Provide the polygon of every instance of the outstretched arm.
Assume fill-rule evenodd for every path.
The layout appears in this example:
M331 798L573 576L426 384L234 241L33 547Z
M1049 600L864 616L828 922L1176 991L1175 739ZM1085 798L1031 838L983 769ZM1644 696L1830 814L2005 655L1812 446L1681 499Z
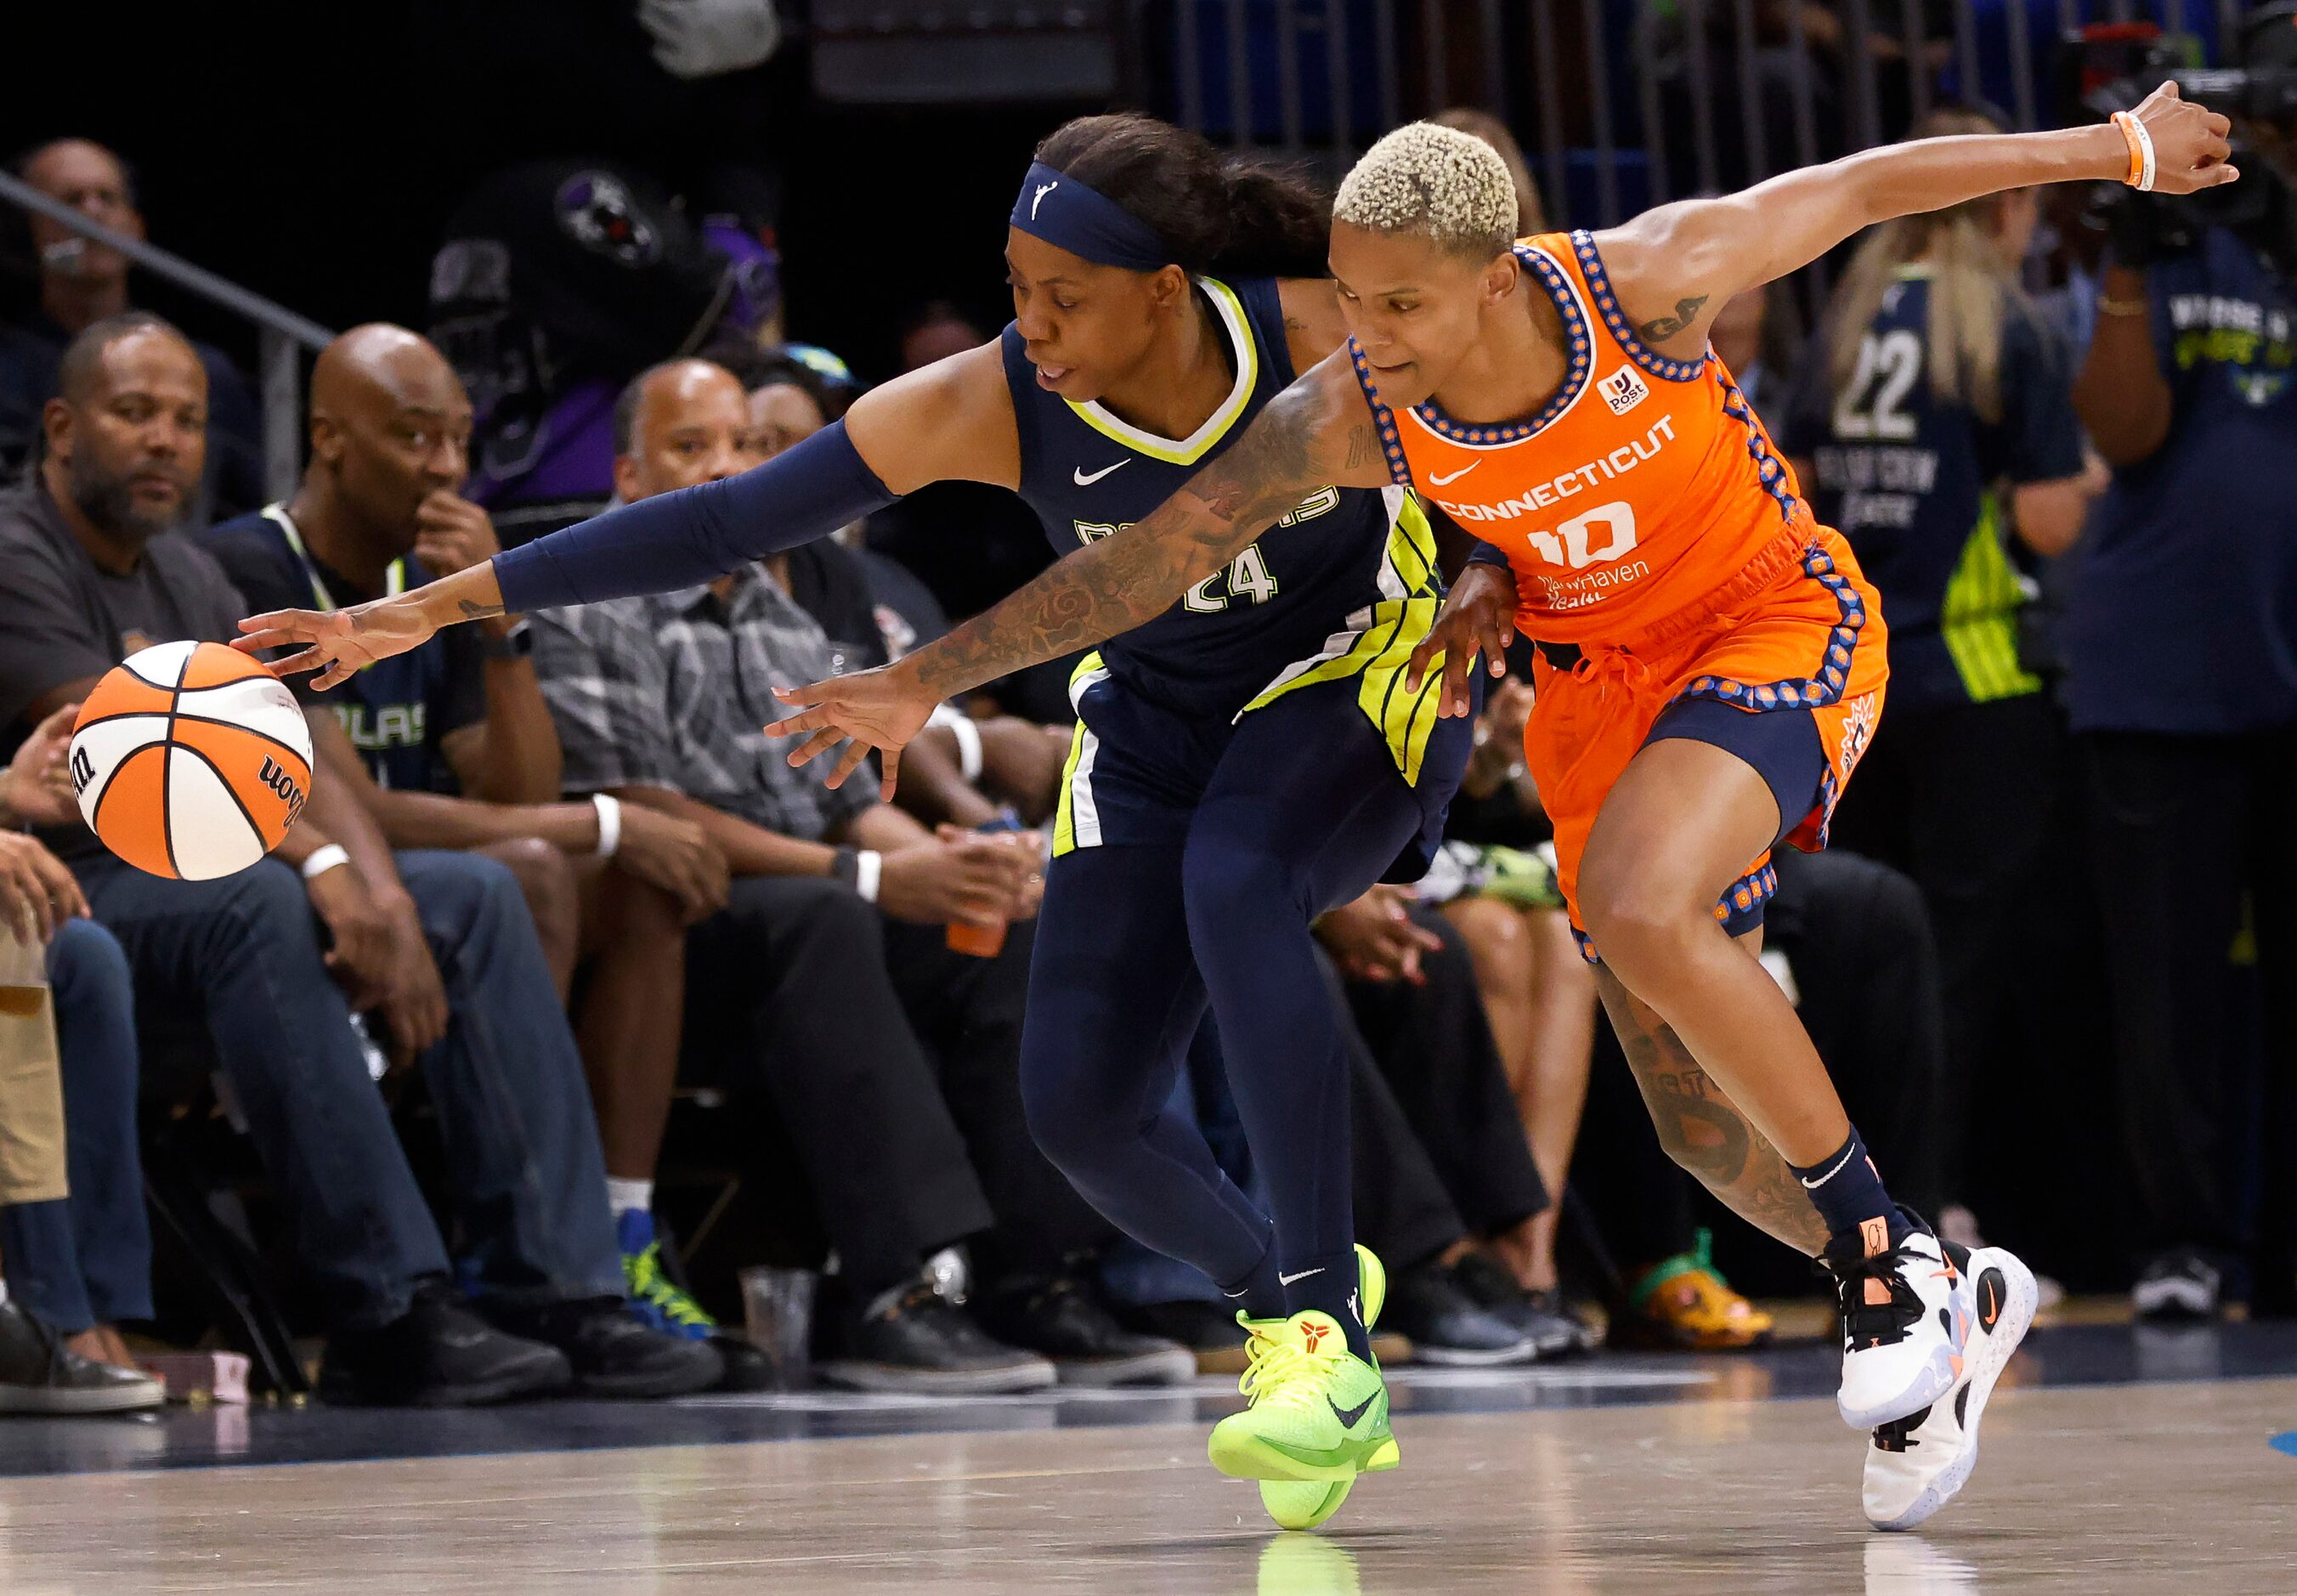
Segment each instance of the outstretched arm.
M1994 193L2053 182L2120 180L2129 172L2128 145L2117 125L2102 125L2044 133L1939 137L1878 147L1825 164L1791 171L1737 193L1661 206L1597 238L1614 285L1641 341L1662 353L1693 360L1702 353L1712 320L1731 297L1807 266L1864 228L1897 217L1941 210ZM2158 192L2183 193L2236 179L2237 171L2227 165L2228 119L2181 99L2174 84L2163 84L2136 111L2154 144Z
M801 765L847 738L853 739L829 778L838 786L874 747L885 753L885 791L893 789L900 749L915 736L935 703L991 679L1103 641L1162 613L1195 584L1223 566L1312 492L1326 485L1379 487L1390 480L1371 413L1344 353L1336 352L1271 401L1237 442L1145 519L1075 550L986 613L891 666L780 693L783 701L806 709L769 728L778 735L813 734L789 756Z
M991 342L906 375L859 399L846 418L740 475L627 504L400 595L334 612L281 611L244 620L235 646L250 654L288 644L305 646L270 666L278 674L317 670L318 688L336 687L366 663L416 647L446 625L482 618L696 587L752 561L812 541L930 481L953 477L1012 486L1018 481L1018 441L999 346Z

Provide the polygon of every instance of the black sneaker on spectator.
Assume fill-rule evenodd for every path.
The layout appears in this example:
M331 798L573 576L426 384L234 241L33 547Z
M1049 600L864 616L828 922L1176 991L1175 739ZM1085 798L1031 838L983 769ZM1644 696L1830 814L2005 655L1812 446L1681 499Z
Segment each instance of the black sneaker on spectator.
M725 1376L725 1362L716 1345L648 1327L623 1297L597 1297L523 1304L498 1299L486 1299L483 1311L501 1329L561 1351L572 1367L573 1394L606 1398L654 1399L692 1394L715 1386Z
M568 1358L556 1348L498 1330L440 1283L423 1286L407 1314L378 1329L339 1332L329 1338L317 1389L320 1400L334 1405L441 1407L483 1404L555 1393L569 1386L573 1374Z
M1056 1385L1058 1374L1048 1358L995 1341L954 1304L939 1296L929 1280L921 1279L881 1295L844 1327L845 1356L822 1362L818 1372L827 1382L865 1391L948 1394L1007 1394L1042 1390Z
M1382 1323L1409 1338L1418 1362L1438 1367L1499 1367L1528 1363L1539 1356L1537 1345L1529 1334L1478 1304L1461 1283L1454 1269L1433 1262L1390 1276Z
M1195 1353L1177 1340L1127 1329L1079 1280L1065 1277L1038 1287L1002 1291L982 1303L982 1322L999 1339L1052 1360L1059 1384L1088 1387L1178 1384L1192 1378L1198 1370Z
M2219 1269L2189 1246L2156 1255L2145 1265L2132 1290L2132 1304L2138 1318L2156 1321L2212 1320L2219 1315L2222 1304L2222 1278Z
M1468 1296L1482 1308L1531 1337L1542 1360L1566 1356L1591 1350L1592 1338L1578 1320L1539 1300L1555 1296L1552 1292L1535 1295L1525 1290L1507 1271L1482 1252L1470 1251L1453 1265L1454 1279Z
M0 1301L0 1412L57 1415L98 1414L145 1410L164 1404L164 1386L146 1374L82 1357L65 1347L62 1338L18 1304Z

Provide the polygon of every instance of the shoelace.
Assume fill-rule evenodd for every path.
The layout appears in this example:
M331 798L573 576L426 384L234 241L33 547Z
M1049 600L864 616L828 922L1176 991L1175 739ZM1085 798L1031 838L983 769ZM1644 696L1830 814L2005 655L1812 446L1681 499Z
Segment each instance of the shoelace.
M1919 1296L1900 1270L1910 1258L1903 1240L1882 1252L1838 1269L1821 1263L1820 1271L1832 1276L1837 1287L1846 1350L1895 1344L1904 1339L1911 1327L1925 1312ZM1879 1303L1866 1302L1865 1286L1868 1280L1881 1280L1888 1287L1888 1300ZM1911 1260L1918 1265L1931 1261L1914 1254Z
M714 1326L716 1321L687 1293L671 1282L660 1268L659 1244L651 1244L630 1263L630 1295L654 1308L672 1324L685 1326Z
M1902 1453L1922 1444L1914 1439L1913 1433L1929 1416L1931 1410L1927 1407L1906 1418L1877 1427L1873 1433L1873 1439L1877 1449L1887 1452Z
M1307 1409L1311 1404L1318 1383L1313 1377L1328 1370L1337 1360L1337 1354L1308 1352L1291 1341L1261 1334L1256 1329L1247 1337L1247 1366L1239 1381L1239 1390L1253 1406L1267 1405Z

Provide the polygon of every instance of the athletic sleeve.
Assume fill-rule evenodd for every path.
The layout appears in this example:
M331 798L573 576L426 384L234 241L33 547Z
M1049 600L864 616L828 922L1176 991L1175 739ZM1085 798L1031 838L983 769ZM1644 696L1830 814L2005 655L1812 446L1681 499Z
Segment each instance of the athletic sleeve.
M523 613L671 591L706 583L747 563L811 542L890 504L895 499L854 448L841 420L746 473L620 506L496 556L494 565L506 611Z
M2013 484L2048 481L2079 476L2084 465L2084 434L2071 396L2071 363L2057 335L2029 316L2013 314L2005 320L2000 381L2004 437L2003 473Z

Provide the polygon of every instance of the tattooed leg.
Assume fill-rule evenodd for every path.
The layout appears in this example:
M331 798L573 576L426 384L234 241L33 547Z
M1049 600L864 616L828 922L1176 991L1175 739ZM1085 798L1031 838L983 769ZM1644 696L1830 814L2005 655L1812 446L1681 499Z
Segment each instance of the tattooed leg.
M1807 1255L1816 1256L1828 1239L1827 1227L1785 1160L1711 1079L1675 1032L1653 1009L1633 996L1608 968L1597 967L1598 988L1667 1153L1733 1210L1763 1231Z

